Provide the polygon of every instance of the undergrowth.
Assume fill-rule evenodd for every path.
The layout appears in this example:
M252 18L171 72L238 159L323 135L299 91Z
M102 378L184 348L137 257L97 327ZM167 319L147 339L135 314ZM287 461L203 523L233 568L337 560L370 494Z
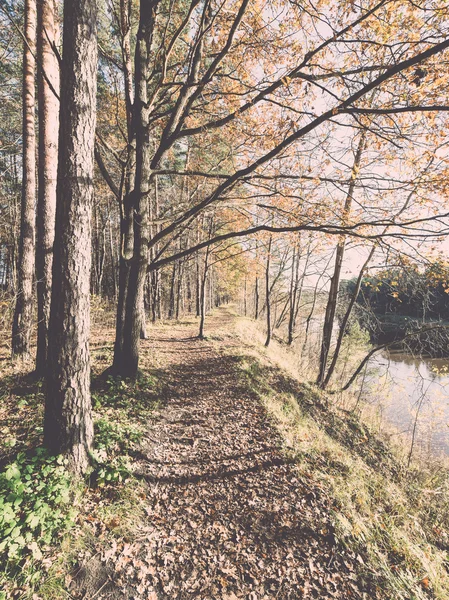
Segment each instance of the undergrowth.
M149 413L157 407L159 402L159 392L156 379L150 375L141 373L135 382L126 381L120 378L108 377L106 381L99 378L94 387L92 398L95 422L95 447L92 453L93 471L91 475L91 484L100 486L123 481L132 475L132 460L136 455L145 430L145 426Z
M49 550L74 523L75 511L71 505L75 489L70 476L66 470L62 457L49 456L44 449L38 449L34 452L27 454L20 452L0 474L0 562L5 566L0 576L0 585L5 591L0 591L0 599L8 598L7 593L18 597L39 582L48 558Z
M92 395L95 435L95 445L91 455L91 470L85 482L75 481L67 471L62 458L49 456L39 445L42 439L43 395L41 384L26 376L14 375L3 379L4 418L1 422L4 436L1 444L3 463L0 477L0 600L41 598L47 600L66 598L67 583L76 571L81 556L87 556L101 537L112 535L120 538L135 526L137 513L141 510L140 483L132 478L149 414L158 407L161 390L155 377L145 372L134 382L111 377L97 377L93 383Z

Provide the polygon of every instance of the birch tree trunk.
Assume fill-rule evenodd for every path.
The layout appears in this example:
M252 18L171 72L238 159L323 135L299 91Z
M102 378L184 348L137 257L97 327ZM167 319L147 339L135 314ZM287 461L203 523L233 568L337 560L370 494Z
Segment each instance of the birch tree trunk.
M57 201L49 343L49 367L47 373L47 389L44 424L44 444L53 453L62 453L68 457L72 470L83 474L89 465L89 454L93 440L93 427L91 411L89 338L90 316L91 224L93 197L94 145L96 114L97 49L96 26L97 13L95 0L79 0L75 2L64 2L64 19L63 60L61 76L61 99Z
M36 5L36 0L25 0L25 15L24 34L25 38L23 56L23 167L19 256L18 281L12 331L12 356L27 357L30 353L30 342L32 321L33 299L33 280L35 265L35 213L36 191L36 146L35 123L35 75L36 29L37 24Z

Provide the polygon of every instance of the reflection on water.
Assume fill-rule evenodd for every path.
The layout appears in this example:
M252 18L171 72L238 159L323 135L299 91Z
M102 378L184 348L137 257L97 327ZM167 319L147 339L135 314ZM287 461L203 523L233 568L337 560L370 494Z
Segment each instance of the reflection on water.
M449 454L449 359L414 358L413 355L391 351L373 357L369 364L368 388L370 397L378 399L382 404L387 419L401 431L412 434L415 426L415 436L417 447L426 453Z

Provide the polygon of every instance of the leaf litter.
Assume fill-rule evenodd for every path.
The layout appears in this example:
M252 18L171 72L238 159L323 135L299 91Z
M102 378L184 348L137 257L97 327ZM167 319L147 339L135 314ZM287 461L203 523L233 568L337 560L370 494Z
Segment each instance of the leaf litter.
M145 600L190 599L216 600L325 599L355 600L376 598L375 590L368 588L358 575L363 558L337 543L332 522L332 500L320 485L304 475L282 450L283 442L258 398L242 380L236 359L219 351L232 341L221 340L220 345L196 339L193 330L174 326L168 336L166 328L153 328L151 340L144 342L151 354L162 358L169 394L161 411L150 419L134 469L136 485L143 485L142 502L143 515L132 532L121 539L110 534L106 525L93 520L89 525L98 539L93 549L78 557L78 568L69 589L73 598L132 598ZM210 326L223 326L223 315Z

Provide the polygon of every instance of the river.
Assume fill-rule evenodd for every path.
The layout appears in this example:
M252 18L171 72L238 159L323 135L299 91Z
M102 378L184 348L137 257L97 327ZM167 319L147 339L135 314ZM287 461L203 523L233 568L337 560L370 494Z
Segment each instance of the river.
M415 449L426 456L433 455L449 454L449 359L416 358L409 354L391 351L376 356L371 359L366 380L369 399L378 405L384 417L400 431L412 436L415 429Z

